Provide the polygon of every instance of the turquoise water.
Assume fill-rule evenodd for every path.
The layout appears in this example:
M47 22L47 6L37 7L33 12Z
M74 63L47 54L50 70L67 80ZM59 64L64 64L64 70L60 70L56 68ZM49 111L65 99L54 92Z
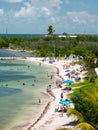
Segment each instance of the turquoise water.
M51 79L47 76L47 72L50 73L54 71L50 68L46 66L41 66L37 63L33 63L29 61L24 61L8 60L0 60L0 130L21 130L17 127L23 125L28 124L29 120L34 118L38 113L40 109L40 107L42 107L48 99L48 98L41 92L45 90L46 86L53 82L55 80L55 76L53 79ZM41 99L41 105L38 104L38 100Z
M5 49L0 49L0 57L33 57L33 54L28 53L24 51L25 52L11 50Z

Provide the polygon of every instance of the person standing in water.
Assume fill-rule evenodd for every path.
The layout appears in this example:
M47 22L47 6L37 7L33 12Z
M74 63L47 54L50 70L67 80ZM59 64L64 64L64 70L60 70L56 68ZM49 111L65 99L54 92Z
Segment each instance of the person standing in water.
M52 92L51 85L49 85L46 90L46 92L50 95L55 99L54 93Z
M39 98L38 102L40 105L41 101L40 98Z

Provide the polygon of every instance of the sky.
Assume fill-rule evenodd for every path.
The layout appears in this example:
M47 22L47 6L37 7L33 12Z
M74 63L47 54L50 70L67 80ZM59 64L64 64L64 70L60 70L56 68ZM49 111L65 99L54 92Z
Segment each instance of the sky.
M48 34L47 29L49 25L52 25L54 30L55 30L54 34L61 34L65 32L65 33L70 34L98 34L98 0L0 0L0 33L6 33L6 32L10 34Z

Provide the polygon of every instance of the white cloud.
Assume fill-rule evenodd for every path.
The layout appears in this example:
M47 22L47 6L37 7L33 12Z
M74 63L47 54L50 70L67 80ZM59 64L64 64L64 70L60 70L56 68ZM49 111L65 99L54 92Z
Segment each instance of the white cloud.
M82 24L86 24L87 23L86 20L84 20L80 18L78 18L77 16L73 18L73 22L81 24L82 22Z
M42 14L46 14L44 15L48 16L52 13L51 12L48 8L44 7L43 6L41 10Z
M91 23L95 22L97 18L97 16L96 15L92 15L85 11L81 11L83 12L67 12L67 17L68 17L74 22L80 24L87 24L88 22Z
M77 31L76 28L78 29L89 26L94 25L94 26L97 25L98 16L89 13L85 11L77 12L67 12L65 15L64 11L68 10L68 7L66 10L66 5L69 4L71 8L71 0L0 0L0 2L2 1L11 2L9 3L13 2L14 4L10 4L10 7L8 3L4 6L4 8L0 9L0 17L3 17L0 19L1 23L1 26L3 22L7 27L8 25L13 32L14 32L15 28L17 32L21 31L22 32L34 33L37 32L38 34L39 30L42 34L44 32L48 25L52 24L55 28L55 32L62 32L65 30L66 32L70 32L69 31L71 27L73 29L73 31ZM17 2L23 2L20 4L15 4ZM8 9L6 6L8 4ZM65 9L64 7L65 4Z
M31 7L21 7L21 9L20 10L15 12L15 17L25 17L34 16L35 14L35 9Z
M62 0L47 0L49 1L45 0L32 0L28 2L24 2L24 6L20 8L21 9L15 12L15 17L21 17L19 16L23 17L32 16L38 17L45 16L45 17L56 14L60 7L61 1Z

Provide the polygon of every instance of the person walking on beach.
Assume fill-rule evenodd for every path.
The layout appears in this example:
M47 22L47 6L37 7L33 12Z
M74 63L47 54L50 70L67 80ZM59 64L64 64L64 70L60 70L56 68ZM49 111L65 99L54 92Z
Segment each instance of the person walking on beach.
M61 99L59 100L63 100L64 95L63 92L61 92L60 97Z
M61 105L61 115L63 118L64 110L65 110L63 105L62 107Z
M54 93L52 92L51 85L49 85L46 90L46 92L50 95L55 99Z

